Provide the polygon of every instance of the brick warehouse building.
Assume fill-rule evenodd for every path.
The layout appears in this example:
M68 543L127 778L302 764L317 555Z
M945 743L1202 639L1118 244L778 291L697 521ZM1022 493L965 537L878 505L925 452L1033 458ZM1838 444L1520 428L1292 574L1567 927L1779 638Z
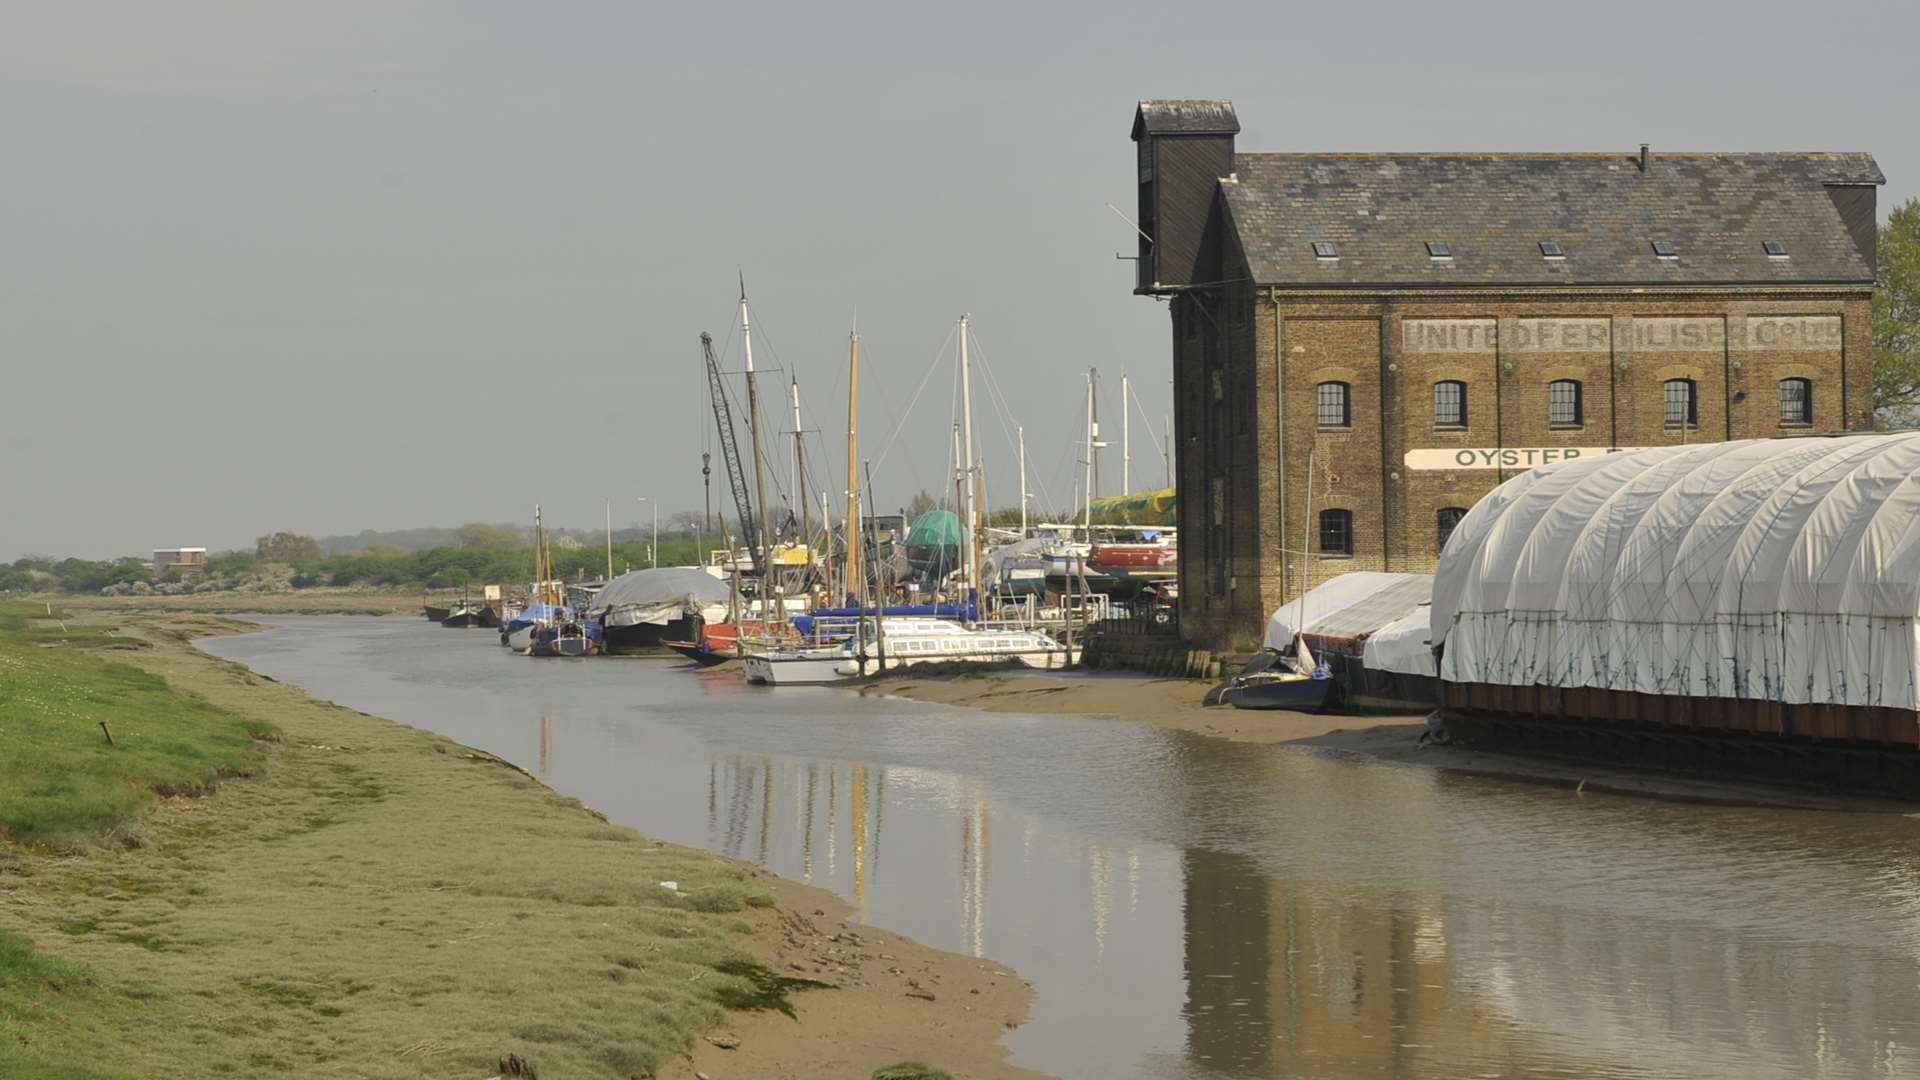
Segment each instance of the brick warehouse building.
M1866 153L1241 153L1234 148L1239 126L1230 101L1143 100L1131 128L1138 154L1139 259L1136 293L1166 299L1171 310L1181 553L1182 628L1189 639L1223 648L1256 640L1271 609L1331 575L1361 569L1431 572L1451 527L1477 499L1517 471L1562 457L1689 441L1816 434L1871 426L1871 301L1875 268L1877 163Z

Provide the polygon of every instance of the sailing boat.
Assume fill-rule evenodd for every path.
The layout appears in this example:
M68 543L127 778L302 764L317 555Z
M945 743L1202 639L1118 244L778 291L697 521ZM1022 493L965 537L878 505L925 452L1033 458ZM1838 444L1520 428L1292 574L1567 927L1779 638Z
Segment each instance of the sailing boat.
M863 598L850 626L840 628L849 638L831 644L825 638L826 617L814 619L815 644L747 654L744 666L748 681L769 684L817 684L851 680L903 667L928 663L987 664L1018 663L1037 668L1069 667L1078 656L1040 631L981 627L980 475L974 452L971 402L968 315L959 320L958 346L963 420L959 477L965 516L962 557L966 586L959 605L968 624L951 619L895 613L877 601L870 614ZM860 517L856 498L849 507L850 535L857 533ZM853 399L850 394L849 439L850 481L854 442ZM850 568L848 579L865 593L866 579ZM874 650L870 655L865 644L868 627L873 631ZM852 363L857 364L857 333L853 336ZM849 543L850 558L857 545Z
M563 583L553 579L550 550L546 541L540 508L536 506L534 594L524 615L525 627L509 627L508 645L532 656L587 656L601 652L602 634L598 624L580 619L565 603Z

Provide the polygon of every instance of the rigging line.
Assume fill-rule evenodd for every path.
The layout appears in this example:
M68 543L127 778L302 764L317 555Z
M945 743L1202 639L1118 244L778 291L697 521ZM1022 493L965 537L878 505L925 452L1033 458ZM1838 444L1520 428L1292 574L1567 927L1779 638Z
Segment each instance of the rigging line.
M980 365L985 374L989 397L999 411L1009 449L1018 457L1018 441L1013 429L1019 427L1004 393L1001 389L982 348ZM1051 496L1044 483L1040 483L1040 496L1050 502ZM1015 473L1015 492L1017 498L1019 476ZM973 340L977 349L979 340L976 333Z
M1136 408L1143 421L1145 421L1149 438L1156 451L1164 455L1165 451L1155 431L1152 418L1146 414L1143 403L1140 402L1137 391L1130 382L1128 389L1128 394L1132 399L1132 403ZM1123 402L1123 407L1127 404Z
M933 372L944 355L947 341L951 341L957 329L957 325L950 329L947 336L933 358L914 393L905 413L900 414L898 423L886 442L880 454L870 460L876 465L884 462L904 428L911 415Z

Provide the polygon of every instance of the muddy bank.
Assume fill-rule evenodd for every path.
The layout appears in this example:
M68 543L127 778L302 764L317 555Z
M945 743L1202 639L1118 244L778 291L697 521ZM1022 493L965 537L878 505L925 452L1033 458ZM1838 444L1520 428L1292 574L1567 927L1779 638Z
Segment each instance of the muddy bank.
M1146 723L1236 742L1293 746L1399 764L1564 788L1577 793L1607 793L1718 804L1914 814L1920 811L1913 803L1823 791L1484 751L1433 742L1424 714L1366 716L1244 710L1200 704L1210 685L1201 681L1107 672L1054 675L1031 673L888 677L863 685L862 694L891 694L922 701L1026 714L1083 716Z

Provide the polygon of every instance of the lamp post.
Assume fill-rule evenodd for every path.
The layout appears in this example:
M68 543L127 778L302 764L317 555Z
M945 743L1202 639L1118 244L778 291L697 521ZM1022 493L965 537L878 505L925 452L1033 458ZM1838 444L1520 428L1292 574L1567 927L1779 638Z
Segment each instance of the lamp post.
M658 520L658 502L645 497L637 497L637 503L651 503L652 511L652 541L650 545L649 555L650 567L657 568Z

